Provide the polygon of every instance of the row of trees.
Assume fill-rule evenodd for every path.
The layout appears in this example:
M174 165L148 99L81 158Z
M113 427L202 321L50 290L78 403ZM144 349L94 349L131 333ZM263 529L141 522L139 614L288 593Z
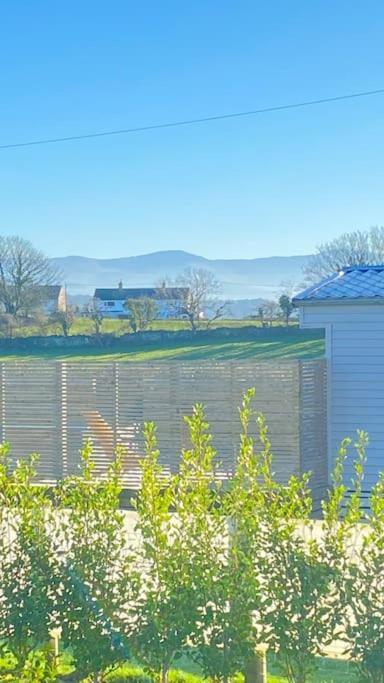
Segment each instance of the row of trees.
M45 255L28 241L18 237L0 237L0 305L3 315L2 326L9 327L17 320L33 315L42 303L41 298L45 286L55 283L60 279L60 274ZM220 298L221 287L214 274L205 269L193 268L185 271L174 280L166 279L158 287L159 298L164 295L168 296L170 290L174 291L174 299L171 305L175 317L183 316L188 322L192 330L198 329L203 312L205 324L209 324L222 317L228 312L228 303ZM334 240L320 245L305 267L304 274L307 283L314 282L347 266L373 264L380 264L384 262L384 227L374 227L366 231L357 231L344 234ZM258 307L257 316L262 320L275 318L282 314L287 323L293 312L291 288L285 288L277 302L266 301ZM153 300L134 300L127 302L127 310L133 329L144 329L156 315L156 310ZM69 306L66 311L58 311L50 321L60 325L65 335L70 328L75 311ZM96 311L94 306L90 305L83 312L94 321L96 331L100 329L102 322L101 313Z
M17 682L57 681L57 660L48 650L52 631L60 633L61 651L70 653L75 670L70 680L103 681L107 671L131 657L141 662L153 679L166 683L170 669L186 654L213 680L227 681L236 673L249 671L262 646L277 653L282 671L291 683L306 683L317 666L318 658L335 637L343 640L345 651L355 662L362 681L380 683L384 682L384 476L372 491L370 519L364 530L362 542L351 553L358 523L362 520L360 500L367 436L359 433L352 496L348 498L342 475L350 441L344 441L338 455L329 494L323 503L321 533L314 533L308 475L293 476L285 486L275 481L270 443L264 418L252 410L252 390L246 394L240 413L241 426L240 445L234 476L228 486L220 485L219 464L201 405L187 419L192 446L182 453L179 472L171 476L160 466L155 424L145 426L146 457L142 460L142 483L135 505L137 513L136 541L129 540L125 519L119 508L124 453L119 450L105 480L96 480L93 472L92 447L87 443L81 455L81 474L64 480L54 492L33 484L35 456L12 468L7 447L2 447L0 465L0 643L13 668ZM257 437L252 436L256 422Z

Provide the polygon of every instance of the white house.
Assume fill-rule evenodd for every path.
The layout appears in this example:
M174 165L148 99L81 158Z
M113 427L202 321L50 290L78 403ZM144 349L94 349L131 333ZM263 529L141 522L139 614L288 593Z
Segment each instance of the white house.
M326 336L326 353L328 361L328 448L330 468L342 438L348 436L356 437L356 429L367 430L370 441L368 448L364 490L368 492L376 481L380 471L384 469L384 266L349 267L311 287L295 297L294 301L300 312L300 325L304 328L324 328ZM352 457L347 460L346 483L352 474Z
M114 318L122 318L127 317L128 312L125 306L128 299L135 299L150 298L155 300L157 305L157 315L158 319L164 319L181 316L182 303L188 290L184 288L172 287L167 287L162 290L151 288L124 288L121 281L117 288L96 288L94 294L94 300L105 317Z

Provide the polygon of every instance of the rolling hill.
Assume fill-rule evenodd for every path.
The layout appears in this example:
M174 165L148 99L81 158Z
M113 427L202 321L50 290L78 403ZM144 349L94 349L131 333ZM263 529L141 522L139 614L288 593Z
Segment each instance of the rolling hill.
M244 299L271 298L275 295L284 280L300 285L303 279L302 269L310 256L295 256L246 259L209 259L183 251L173 250L156 252L144 255L106 259L100 259L77 256L56 257L52 260L62 273L62 278L67 284L69 294L90 295L96 287L114 287L121 279L125 286L152 286L165 277L174 278L188 267L208 269L213 272L222 284L224 297L234 299Z

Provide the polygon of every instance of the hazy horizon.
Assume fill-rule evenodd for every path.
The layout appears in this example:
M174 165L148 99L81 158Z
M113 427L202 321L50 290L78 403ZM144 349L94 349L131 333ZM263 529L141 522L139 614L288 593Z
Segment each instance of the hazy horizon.
M208 256L202 253L192 252L182 249L160 249L158 250L134 254L130 253L127 253L122 256L121 255L111 256L92 256L88 254L73 253L63 254L57 254L49 255L49 258L53 259L62 258L84 258L96 260L116 260L130 258L139 258L145 256L150 256L160 254L174 253L175 254L185 254L205 259L209 261L234 260L241 260L249 261L265 259L284 258L293 258L302 256L307 257L311 256L311 254L307 253L281 254L275 253L267 255L244 256L234 257L217 255L216 257Z

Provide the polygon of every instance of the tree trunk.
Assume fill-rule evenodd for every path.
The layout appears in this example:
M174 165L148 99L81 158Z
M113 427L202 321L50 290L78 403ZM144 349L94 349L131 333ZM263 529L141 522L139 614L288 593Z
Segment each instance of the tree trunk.
M244 683L267 683L267 676L266 655L264 649L260 649L255 652L253 657L249 660L246 666L245 672L245 679Z
M162 668L161 673L161 683L168 683L169 673L169 669L168 667L164 665Z

